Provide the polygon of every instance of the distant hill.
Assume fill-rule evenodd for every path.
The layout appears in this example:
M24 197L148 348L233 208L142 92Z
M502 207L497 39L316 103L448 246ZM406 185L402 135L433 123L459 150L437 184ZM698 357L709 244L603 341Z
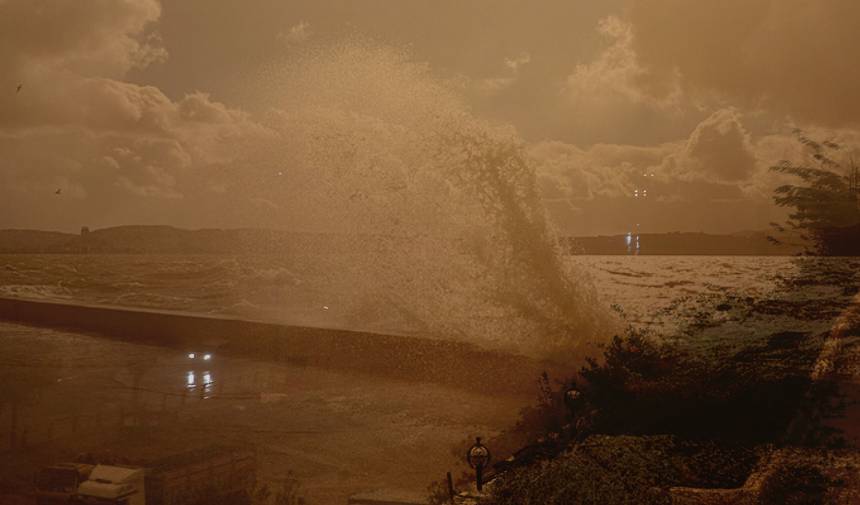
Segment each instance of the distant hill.
M343 245L334 234L308 233L261 229L212 229L188 230L165 226L119 226L74 234L33 230L0 230L0 254L19 253L166 254L232 254L281 252L294 248L336 248ZM640 234L638 255L791 255L799 252L799 247L771 244L764 232L747 232L730 235L716 235L701 233ZM635 238L629 248L626 235L562 238L564 252L571 254L629 255L635 247Z
M626 235L583 237L571 237L563 239L563 248L570 254L605 255L625 255L629 254L650 255L795 255L803 249L796 245L772 243L765 232L746 232L728 235L722 235L688 232L642 234L638 235L638 251L636 247L637 238L631 235L629 243Z
M81 234L75 234L29 230L0 230L0 253L66 253L119 254L125 253L140 254L223 254L266 253L280 251L289 246L300 244L305 246L321 239L321 235L261 229L215 229L187 230L166 226L120 226L90 231L82 230Z
M57 232L30 230L6 229L8 230L0 230L0 254L5 253L46 253L57 252L65 248L67 244L75 240L77 236L72 234Z

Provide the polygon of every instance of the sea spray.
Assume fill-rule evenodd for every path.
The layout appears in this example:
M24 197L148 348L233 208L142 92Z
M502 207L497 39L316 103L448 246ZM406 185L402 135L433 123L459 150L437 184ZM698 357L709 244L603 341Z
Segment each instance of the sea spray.
M349 41L314 49L269 75L269 99L274 110L266 123L277 139L238 174L237 183L249 186L259 199L270 202L284 228L327 232L325 244L304 254L315 262L318 290L332 294L329 305L356 327L395 326L425 335L462 339L493 348L559 359L582 352L584 346L606 338L612 325L587 278L564 263L542 205L533 168L528 164L522 143L511 128L474 118L452 84L432 76L425 65L412 62L406 52L363 41Z

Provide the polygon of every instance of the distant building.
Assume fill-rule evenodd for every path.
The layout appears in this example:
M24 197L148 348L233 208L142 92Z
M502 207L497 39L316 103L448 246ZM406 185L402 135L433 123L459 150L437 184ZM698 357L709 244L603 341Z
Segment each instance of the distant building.
M80 231L80 235L83 237L87 236L90 232L90 230L88 226L82 226Z

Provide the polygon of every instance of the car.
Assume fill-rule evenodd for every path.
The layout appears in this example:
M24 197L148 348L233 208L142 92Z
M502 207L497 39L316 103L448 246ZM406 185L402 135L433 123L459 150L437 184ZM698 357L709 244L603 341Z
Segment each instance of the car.
M186 365L192 369L206 370L216 368L218 360L218 352L225 343L218 341L209 341L190 345L185 348L183 360Z
M214 354L212 352L200 350L195 351L191 351L186 354L186 356L190 363L194 366L203 366L210 365L212 362Z

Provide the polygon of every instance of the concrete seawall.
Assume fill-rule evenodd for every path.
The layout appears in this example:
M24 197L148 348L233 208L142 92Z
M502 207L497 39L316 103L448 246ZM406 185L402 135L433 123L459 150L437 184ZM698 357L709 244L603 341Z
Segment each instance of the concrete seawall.
M0 297L0 320L98 335L114 339L183 349L214 340L224 342L221 353L231 356L283 362L298 365L335 369L412 381L439 383L471 390L512 393L532 393L535 378L543 371L553 372L559 370L557 365L519 356L483 349L468 343L337 329L298 326L187 313L105 306L52 302Z

